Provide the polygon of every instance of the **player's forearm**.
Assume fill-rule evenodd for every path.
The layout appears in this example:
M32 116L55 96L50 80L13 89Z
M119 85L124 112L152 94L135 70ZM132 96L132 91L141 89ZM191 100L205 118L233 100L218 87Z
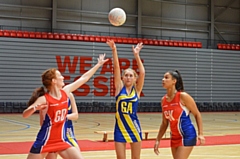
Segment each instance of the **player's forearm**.
M24 110L22 116L23 114L23 118L27 118L33 114L36 110L35 106L29 106L28 108Z
M72 120L77 120L78 118L78 113L70 113L72 114L67 114L67 119Z
M165 133L167 129L167 127L168 125L162 123L159 129L158 136L157 134L156 142L159 142L161 140Z
M203 127L201 114L200 113L195 117L196 119L196 121L198 129L198 135L203 135Z
M145 74L145 69L143 64L139 55L135 55L135 57L138 67L139 73Z

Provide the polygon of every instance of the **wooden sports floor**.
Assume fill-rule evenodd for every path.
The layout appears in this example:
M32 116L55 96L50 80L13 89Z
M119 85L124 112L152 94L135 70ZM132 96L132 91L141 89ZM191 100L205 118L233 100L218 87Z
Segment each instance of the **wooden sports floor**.
M0 114L0 142L13 142L34 141L37 133L39 129L39 117L37 113L27 119L22 118L21 114ZM76 139L81 140L86 140L99 141L102 139L102 135L93 133L95 131L102 130L106 131L113 130L115 120L114 117L115 114L111 113L90 113L88 114L84 113L80 113L78 120L74 122ZM203 122L204 130L204 134L206 137L215 136L219 137L227 135L240 135L240 112L210 112L208 113L202 113ZM240 159L240 141L234 144L228 143L219 145L219 144L214 145L196 146L193 151L189 159ZM139 113L138 115L141 123L142 129L149 130L158 129L161 122L162 114L160 113ZM159 156L155 155L152 148L142 148L141 159L168 159L172 158L170 148L168 147L166 148L160 148L161 153ZM115 158L115 150L94 150L94 146L92 151L81 151L85 159L98 158L107 159L111 159ZM0 154L0 159L25 159L28 154ZM158 133L150 133L149 136L151 138L155 138ZM127 151L127 158L131 159L129 149ZM113 139L113 135L109 135L109 139ZM195 120L191 117L195 125ZM221 137L219 140L223 140Z

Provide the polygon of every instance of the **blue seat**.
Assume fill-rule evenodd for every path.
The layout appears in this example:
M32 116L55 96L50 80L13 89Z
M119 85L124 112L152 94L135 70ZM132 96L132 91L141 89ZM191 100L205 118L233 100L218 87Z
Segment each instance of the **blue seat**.
M140 112L147 112L148 111L147 108L148 110L147 106L147 102L140 102Z
M111 110L111 103L107 102L104 102L104 112L110 112Z
M21 107L19 102L13 102L13 106L12 113L20 113L21 111Z
M210 102L208 107L208 111L213 112L217 111L216 110L216 108L212 102Z
M161 103L159 102L154 102L154 108L153 112L161 112L162 110Z
M213 108L213 111L216 112L217 111L218 103L217 102L213 102L212 104Z
M13 103L11 102L6 102L5 105L6 103L5 109L5 113L12 113L13 107Z
M79 113L82 112L80 113L85 113L86 109L86 105L85 102L79 102L77 104L77 108Z
M115 102L111 102L111 107L110 112L114 112L115 114L116 110L116 103Z
M99 108L98 112L104 112L105 108L104 109L105 105L104 107L104 102L99 102Z
M84 111L89 113L93 111L93 106L92 102L86 102L85 104L86 106L86 110Z
M222 107L223 105L223 111L228 111L228 103L227 102L223 102Z
M235 112L236 111L240 111L240 102L235 102L233 104Z
M4 113L5 109L5 102L0 102L0 113Z
M138 107L138 112L143 112L143 102L139 102Z
M219 111L223 111L223 103L222 102L218 102L217 110Z
M20 113L22 113L28 106L27 102L21 102L19 103L20 107Z
M95 113L99 111L99 109L98 102L93 102L93 108L92 112L96 112Z
M204 112L208 112L210 109L211 103L209 102L203 102L203 110Z
M198 108L199 111L202 112L204 111L204 104L201 102L196 102L196 104Z
M227 110L229 111L233 111L234 105L233 107L233 102L228 102L227 105Z
M150 112L154 112L154 108L155 106L154 102L150 102L148 103L149 109L148 111Z
M143 112L150 112L151 105L152 104L148 102L144 102L143 105Z

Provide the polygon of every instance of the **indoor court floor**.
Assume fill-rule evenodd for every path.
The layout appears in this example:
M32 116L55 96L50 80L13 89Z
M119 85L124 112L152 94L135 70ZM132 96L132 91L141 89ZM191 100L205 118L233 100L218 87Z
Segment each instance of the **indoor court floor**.
M206 145L202 146L196 146L188 159L240 159L240 112L206 112L202 113L204 133L206 140ZM108 135L110 142L102 142L102 134L97 134L93 131L109 131L113 130L115 120L114 113L80 113L78 121L74 121L75 135L79 143L83 155L85 159L97 158L108 159L116 158L112 140L114 135L110 134ZM33 141L34 141L37 133L40 127L39 124L39 117L37 113L28 118L24 119L21 114L0 114L0 159L25 159ZM142 147L141 159L168 159L172 158L168 139L162 141L159 149L161 153L159 156L155 155L153 151L154 139L158 133L149 133L149 138L151 139L142 142ZM138 113L139 119L143 130L153 130L158 129L161 122L162 114L160 113ZM127 158L131 158L129 148L127 151ZM195 119L191 116L193 122L196 127ZM169 133L165 135L169 138ZM58 159L62 159L59 156Z

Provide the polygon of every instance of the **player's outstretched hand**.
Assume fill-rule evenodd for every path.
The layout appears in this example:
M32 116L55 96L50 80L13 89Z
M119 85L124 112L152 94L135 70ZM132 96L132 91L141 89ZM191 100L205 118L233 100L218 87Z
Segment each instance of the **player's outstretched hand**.
M98 64L102 65L110 59L105 59L106 54L104 53L105 54L100 54L98 60Z
M141 43L139 43L135 46L137 47L132 46L132 50L134 54L134 55L138 55L140 52L143 46L143 45L142 41Z
M107 40L107 42L106 42L112 50L116 49L116 46L114 40Z

